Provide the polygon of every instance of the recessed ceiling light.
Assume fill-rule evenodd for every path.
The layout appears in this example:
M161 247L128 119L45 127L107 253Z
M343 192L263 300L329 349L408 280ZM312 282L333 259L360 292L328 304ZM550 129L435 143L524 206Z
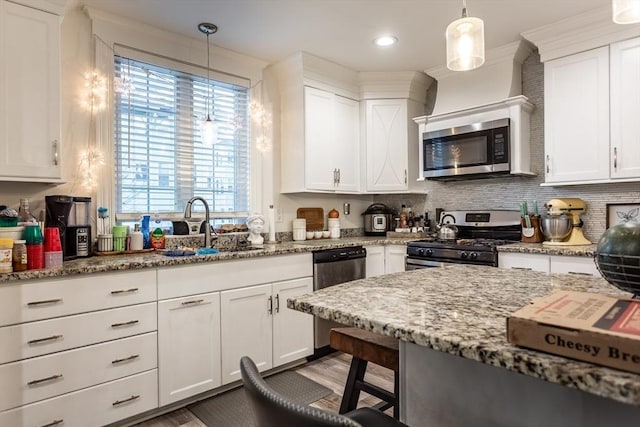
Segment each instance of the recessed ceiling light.
M383 36L381 36L374 39L374 43L378 46L385 47L390 46L396 43L398 40L395 36L387 35Z

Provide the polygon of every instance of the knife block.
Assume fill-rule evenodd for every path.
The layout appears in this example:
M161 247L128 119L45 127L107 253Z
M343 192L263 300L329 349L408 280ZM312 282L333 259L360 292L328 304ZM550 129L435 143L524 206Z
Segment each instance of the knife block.
M521 218L521 241L525 243L541 243L544 239L542 233L540 229L539 218L538 216L528 215L531 223L531 228L526 228L526 223L524 218Z

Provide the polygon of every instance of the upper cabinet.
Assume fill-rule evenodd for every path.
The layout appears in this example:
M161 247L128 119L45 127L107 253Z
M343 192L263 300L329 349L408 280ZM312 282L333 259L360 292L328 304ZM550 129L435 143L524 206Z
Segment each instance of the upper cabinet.
M60 99L60 17L51 13L2 0L0 6L0 181L61 182Z
M545 128L545 185L553 186L562 185L640 181L640 109L640 25L615 25L610 18L610 8L603 7L558 23L523 33L524 37L537 46L544 64Z

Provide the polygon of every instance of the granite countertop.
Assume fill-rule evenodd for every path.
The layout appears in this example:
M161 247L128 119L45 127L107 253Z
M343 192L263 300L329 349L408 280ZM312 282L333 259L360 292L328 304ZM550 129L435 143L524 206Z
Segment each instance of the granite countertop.
M625 372L518 347L506 342L506 320L509 315L536 298L559 288L608 294L619 297L631 296L606 283L605 279L465 265L453 265L448 267L416 270L354 281L326 288L287 301L288 307L342 323L398 338L405 341L555 383L626 403L640 406L640 375Z
M518 242L497 246L498 252L523 253L533 254L554 255L572 256L595 257L597 244L586 245L566 246L558 246L544 245L541 243L527 243Z
M33 279L59 277L82 274L169 266L193 264L267 256L271 256L311 252L317 250L358 246L399 244L403 245L416 238L401 238L367 237L363 236L335 239L328 239L284 242L273 244L264 244L262 248L234 252L223 250L216 254L172 257L153 252L149 252L134 254L106 256L96 256L68 261L65 261L63 267L59 269L30 270L25 272L0 274L0 283L12 282Z

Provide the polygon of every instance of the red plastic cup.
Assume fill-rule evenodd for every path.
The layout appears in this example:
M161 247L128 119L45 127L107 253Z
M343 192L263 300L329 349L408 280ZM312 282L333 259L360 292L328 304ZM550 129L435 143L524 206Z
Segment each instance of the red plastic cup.
M41 269L45 268L44 251L43 244L27 244L27 270Z
M62 249L59 231L58 227L46 227L44 234L44 252L58 252L62 251Z

